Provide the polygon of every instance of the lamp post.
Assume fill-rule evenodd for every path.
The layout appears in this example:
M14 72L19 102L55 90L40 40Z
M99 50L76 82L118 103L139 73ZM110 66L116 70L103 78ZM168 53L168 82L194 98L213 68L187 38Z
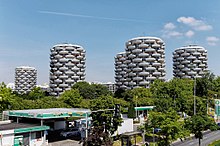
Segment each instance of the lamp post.
M155 142L154 133L154 127L153 129L153 145L155 146Z
M194 115L196 115L196 96L195 98L196 94L196 77L195 75L194 86Z
M137 98L139 97L135 96L136 102L136 108L137 106ZM138 116L138 111L136 109L136 119Z

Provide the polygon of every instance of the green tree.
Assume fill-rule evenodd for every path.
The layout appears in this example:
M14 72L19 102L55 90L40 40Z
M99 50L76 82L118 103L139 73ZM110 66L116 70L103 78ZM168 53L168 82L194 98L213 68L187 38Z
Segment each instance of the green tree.
M157 133L159 138L158 146L169 146L171 143L173 141L180 137L181 138L182 138L186 137L189 133L188 131L183 128L184 124L184 122L179 120L179 116L177 114L173 109L169 109L168 111L162 113L160 112L151 112L149 118L147 122L147 127L149 127L145 130L149 130L149 128L160 128L161 130Z
M206 74L201 78L197 78L196 81L196 95L201 97L206 96L207 96L208 92L208 90L213 90L214 86L214 82L215 76L214 74L210 72L206 72Z
M115 115L114 112L114 111L106 109L107 110L96 111L91 113L93 114L89 115L92 117L92 126L87 139L82 143L87 146L100 146L104 145L107 146L111 146L113 145L112 136L118 128L122 121L121 117L119 115Z
M195 134L195 138L198 138L199 140L199 146L201 145L201 139L203 139L203 133L201 133L205 130L209 129L213 130L217 130L217 126L214 122L214 121L210 119L210 118L205 115L204 115L196 114L198 115L193 115L192 117L185 120L185 127L191 131L191 133Z
M131 90L127 90L123 93L124 97L124 100L135 103L137 103L137 106L141 106L152 105L153 103L152 93L151 92L149 88L145 88L141 87L140 88L136 88Z
M75 83L72 87L72 89L76 89L79 90L80 95L84 98L82 99L92 99L96 98L95 90L89 83L85 82L79 82Z
M92 110L107 109L113 109L114 107L114 98L112 96L108 95L109 96L101 96L96 99L91 100L90 103L90 109Z
M133 120L136 116L134 105L133 103L130 103L130 106L128 108L128 118L133 118Z
M80 107L80 104L82 100L82 98L80 94L78 89L70 89L72 90L67 90L63 93L61 95L59 98L59 100L64 102L65 103L71 106L72 107Z
M44 91L39 87L35 87L28 93L28 97L27 95L28 99L29 99L33 100L45 97L46 93L45 95L45 91Z
M11 100L11 99L13 96L11 89L6 87L7 86L3 83L1 83L0 86L0 112L3 112L1 111L8 109L11 105L10 106Z
M80 94L83 98L84 99L94 99L99 97L100 96L112 95L112 94L108 89L106 86L99 84L90 84L86 82L79 82L75 83L72 87L72 89L78 89Z
M123 98L124 100L124 94L126 90L122 88L119 88L115 91L114 96L116 98Z

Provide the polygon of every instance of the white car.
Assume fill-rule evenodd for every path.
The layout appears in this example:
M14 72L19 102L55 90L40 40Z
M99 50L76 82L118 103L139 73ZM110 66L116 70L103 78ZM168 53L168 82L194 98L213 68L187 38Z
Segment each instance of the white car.
M75 136L80 136L80 132L78 128L70 128L63 130L60 134L60 136L66 137Z

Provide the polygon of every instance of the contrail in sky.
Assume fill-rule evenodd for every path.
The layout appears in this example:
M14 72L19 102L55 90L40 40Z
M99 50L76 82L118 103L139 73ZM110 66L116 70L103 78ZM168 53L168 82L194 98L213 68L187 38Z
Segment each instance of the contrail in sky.
M58 12L48 11L39 11L37 12L45 14L58 15L64 16L77 17L85 18L96 19L100 19L104 20L117 21L137 22L142 23L150 23L145 21L134 19L117 18L103 17L96 16L84 15L77 14L67 13Z

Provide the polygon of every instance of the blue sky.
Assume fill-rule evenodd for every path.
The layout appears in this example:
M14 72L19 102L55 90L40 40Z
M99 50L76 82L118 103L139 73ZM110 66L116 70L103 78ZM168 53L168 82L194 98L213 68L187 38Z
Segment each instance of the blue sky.
M86 51L86 81L114 82L114 58L116 54L125 50L125 42L132 38L142 36L153 36L162 38L166 44L166 65L167 79L172 79L172 52L179 47L190 44L197 44L205 47L208 51L208 65L210 70L216 75L220 75L220 20L220 0L137 0L59 0L0 0L0 82L4 81L5 83L14 82L14 71L17 66L27 65L35 67L38 71L38 84L49 83L49 56L51 47L59 43L68 43L77 44L83 46Z

